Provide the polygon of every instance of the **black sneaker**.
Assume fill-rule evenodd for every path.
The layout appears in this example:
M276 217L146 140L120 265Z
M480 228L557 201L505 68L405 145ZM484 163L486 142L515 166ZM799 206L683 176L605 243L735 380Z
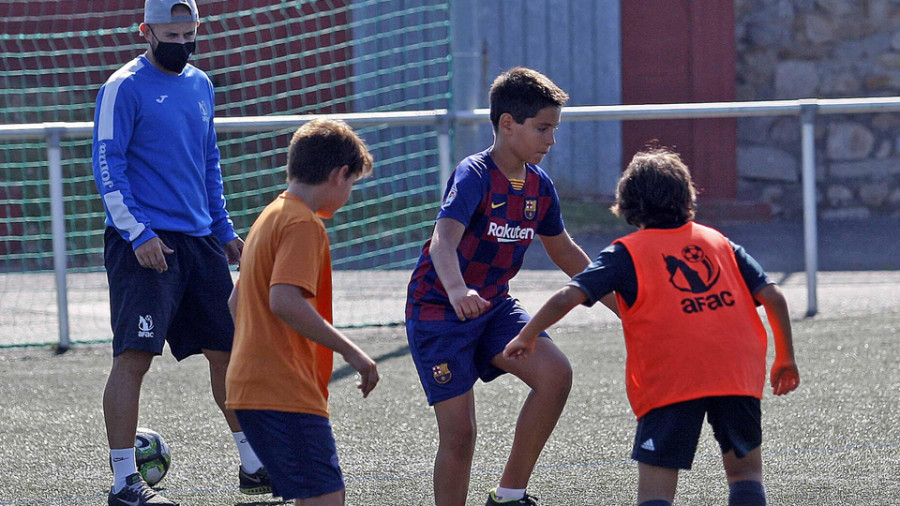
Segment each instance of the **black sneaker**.
M516 500L499 501L495 495L495 490L492 489L484 506L538 506L537 497L526 494L523 498Z
M108 498L108 502L109 506L139 506L144 505L167 506L178 506L178 504L173 502L158 494L145 482L139 473L135 473L126 477L126 486L119 492L114 494L111 488Z
M271 493L272 489L268 473L265 468L261 468L254 473L247 473L241 465L239 467L240 492L249 495L257 495Z

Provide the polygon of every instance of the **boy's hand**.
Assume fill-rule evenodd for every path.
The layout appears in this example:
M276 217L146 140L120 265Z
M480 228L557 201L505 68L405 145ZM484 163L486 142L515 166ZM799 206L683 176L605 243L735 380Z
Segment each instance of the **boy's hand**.
M536 338L525 338L522 334L518 334L506 347L503 352L503 357L510 358L521 360L526 358L533 353L535 345Z
M448 297L455 312L458 318L462 321L476 318L485 312L491 307L491 303L480 296L476 290L468 288L465 292L461 291L448 294Z
M799 385L800 381L798 368L793 360L789 361L780 361L776 360L772 367L770 380L774 395L784 395L796 389Z
M364 399L375 387L379 380L376 363L367 355L361 351L357 352L345 357L345 361L353 367L360 374L360 381L357 386L362 392Z

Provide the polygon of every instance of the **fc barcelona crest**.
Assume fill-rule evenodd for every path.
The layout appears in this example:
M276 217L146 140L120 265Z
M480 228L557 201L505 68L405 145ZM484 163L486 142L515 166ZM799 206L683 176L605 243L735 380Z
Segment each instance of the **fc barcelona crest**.
M433 372L433 376L435 380L438 384L445 384L449 382L452 378L452 374L448 367L448 363L441 363L432 367Z
M535 218L537 211L537 198L526 198L525 201L524 211L524 215L525 219L532 220Z

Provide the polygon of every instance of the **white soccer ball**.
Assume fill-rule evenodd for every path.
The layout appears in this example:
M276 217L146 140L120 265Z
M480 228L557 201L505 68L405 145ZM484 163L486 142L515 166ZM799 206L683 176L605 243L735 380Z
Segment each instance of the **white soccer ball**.
M160 482L166 474L171 464L171 454L168 446L159 433L146 428L138 428L135 437L135 457L137 468L148 485L153 486Z

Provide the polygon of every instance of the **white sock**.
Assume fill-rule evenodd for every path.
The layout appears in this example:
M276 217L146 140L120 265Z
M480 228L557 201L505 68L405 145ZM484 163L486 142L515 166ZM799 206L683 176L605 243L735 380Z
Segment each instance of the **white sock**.
M114 475L113 493L118 493L125 486L127 477L137 472L135 457L135 450L133 447L124 449L110 449L110 458Z
M526 489L514 489L499 487L499 486L495 489L494 494L497 499L501 501L510 501L517 500L521 499L525 497Z
M232 433L239 453L242 468L247 472L251 474L255 473L263 466L244 435L243 431Z

